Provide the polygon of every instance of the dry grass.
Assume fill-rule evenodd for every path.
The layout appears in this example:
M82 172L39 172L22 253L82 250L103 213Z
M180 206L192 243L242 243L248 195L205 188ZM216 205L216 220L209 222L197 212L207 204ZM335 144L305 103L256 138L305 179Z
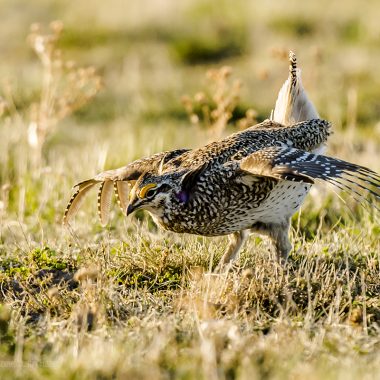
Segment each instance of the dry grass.
M378 212L364 209L343 195L346 205L327 188L317 187L293 221L292 238L295 247L287 268L278 266L268 241L252 236L234 270L227 275L210 275L210 269L216 265L226 245L226 238L209 239L168 233L157 229L145 213L126 220L115 206L109 227L102 229L95 216L95 195L86 202L72 229L65 229L60 222L73 184L105 168L114 167L159 150L200 145L212 135L227 134L256 117L259 121L268 116L286 72L283 47L297 50L305 84L324 117L333 121L335 130L329 153L380 170L378 65L380 56L374 46L379 27L373 18L379 5L370 3L367 12L348 1L344 12L337 12L341 2L329 1L330 13L321 6L279 2L275 11L260 2L254 10L237 1L232 13L228 3L185 1L175 5L165 0L151 8L143 1L131 5L125 20L120 14L121 0L105 2L94 1L92 7L74 8L61 1L55 8L46 0L38 0L41 8L14 14L13 2L7 2L6 13L20 21L7 24L8 39L13 42L13 50L2 33L0 39L10 53L9 62L0 64L2 78L0 106L0 378L61 379L301 379L376 379L380 370L380 233ZM43 65L32 55L26 56L25 38L30 21L63 18L66 28L61 35L61 24L53 24L54 51L62 49L66 58L56 54L49 55L50 63ZM83 71L67 63L66 59L73 56L84 67L96 65L102 74L107 88L92 100L100 84L99 71ZM30 124L34 121L43 127L38 138L39 159L35 161L36 147L30 144ZM214 65L234 67L232 80L225 68L219 70L199 62L211 60ZM226 43L215 44L219 33L236 31ZM196 49L197 65L187 65L189 48ZM36 50L36 38L47 35L36 29L30 40ZM204 73L212 68L211 81L204 83ZM185 109L180 101L183 94L197 94L186 99ZM207 40L209 24L216 32ZM4 79L18 75L18 82ZM248 38L240 41L242 29ZM187 112L196 123L188 123ZM304 6L312 16L305 18ZM330 22L319 23L321 16Z
M46 141L56 128L57 124L77 110L83 107L95 97L101 88L101 80L94 67L78 67L74 61L66 60L62 57L62 51L57 47L63 30L63 24L59 21L50 22L50 32L46 33L41 30L41 25L37 24L33 24L28 39L29 43L41 62L42 68L42 79L41 92L38 102L33 102L27 111L30 120L28 127L27 138L29 145L35 150L36 158L36 165L41 165L41 160L42 150ZM11 103L13 99L9 98L7 102Z
M245 110L243 118L238 113L243 111L238 108L242 84L238 79L231 80L232 69L226 65L218 69L209 70L206 74L208 81L208 90L196 93L193 97L183 96L182 101L188 115L191 123L209 130L210 137L213 141L221 137L229 124L235 128L244 129L257 123L256 117L258 113L252 109Z
M17 253L12 270L9 260L3 278L3 317L3 344L2 363L13 362L11 370L2 369L4 376L16 369L21 376L28 373L39 378L95 378L99 377L176 378L304 378L374 378L379 368L379 329L380 316L379 291L379 243L372 233L376 226L368 221L353 243L353 228L340 229L307 242L296 236L296 246L301 247L285 270L278 265L265 242L251 241L244 253L239 266L230 275L218 276L206 273L211 255L217 259L225 243L223 239L210 241L191 237L182 238L152 234L147 224L134 222L127 236L120 239L123 243L112 239L126 233L116 230L99 237L96 245L82 242L72 247L65 245L56 253L50 248L32 250L24 257ZM4 307L11 308L11 314L4 313Z

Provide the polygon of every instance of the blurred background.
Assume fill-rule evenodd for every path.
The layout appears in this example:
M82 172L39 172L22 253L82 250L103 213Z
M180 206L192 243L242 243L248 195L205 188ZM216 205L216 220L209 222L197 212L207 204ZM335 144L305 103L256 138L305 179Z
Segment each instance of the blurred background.
M46 28L52 20L61 20L65 26L58 45L66 59L74 60L81 65L94 66L103 76L104 88L90 104L76 113L71 124L100 124L104 127L118 120L143 120L145 124L158 124L167 121L183 124L189 123L180 96L195 93L205 85L205 72L211 67L227 65L232 67L234 75L243 82L239 106L242 111L251 107L257 111L259 121L265 119L272 108L278 91L287 74L287 51L293 49L298 57L305 85L322 116L330 120L338 127L357 124L361 127L375 128L380 119L380 25L378 21L380 4L377 0L357 1L322 0L318 2L283 1L169 0L152 0L130 1L120 0L71 2L60 0L37 0L31 1L1 0L0 44L1 48L0 77L2 81L11 80L17 107L21 109L36 99L41 81L40 64L26 40L31 24L38 22Z
M329 153L379 170L380 140L380 4L377 0L355 1L322 0L318 2L282 1L147 0L133 1L120 0L71 2L62 0L1 0L0 44L1 48L0 72L1 122L0 180L4 184L18 183L21 189L26 188L24 196L14 186L6 187L3 203L23 215L33 202L26 203L24 199L33 198L25 184L25 173L46 173L50 170L60 176L57 195L54 210L63 208L72 184L101 170L125 164L134 159L165 149L196 146L267 118L274 106L277 94L288 73L288 50L295 50L302 71L304 85L322 117L332 122L336 133L331 137ZM227 106L221 112L221 126L213 128L220 121L213 111L221 97L228 97Z

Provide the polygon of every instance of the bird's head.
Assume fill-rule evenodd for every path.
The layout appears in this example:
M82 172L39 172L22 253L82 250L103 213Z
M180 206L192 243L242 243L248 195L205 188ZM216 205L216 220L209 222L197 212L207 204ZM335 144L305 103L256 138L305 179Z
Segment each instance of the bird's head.
M165 210L169 209L172 204L187 204L192 196L198 180L208 165L207 162L199 165L194 168L162 174L154 174L147 172L140 176L131 190L129 198L129 205L127 209L127 215L139 209L144 209L159 217L164 215Z
M136 182L130 192L129 197L129 204L127 210L127 215L128 215L137 210L142 209L146 210L159 217L163 216L165 210L172 201L173 195L178 191L175 180L169 175L162 175L160 176L147 173L141 176Z

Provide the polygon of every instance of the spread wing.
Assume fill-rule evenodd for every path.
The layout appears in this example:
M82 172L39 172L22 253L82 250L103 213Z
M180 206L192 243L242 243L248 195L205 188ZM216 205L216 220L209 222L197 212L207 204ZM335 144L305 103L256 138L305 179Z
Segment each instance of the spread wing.
M117 169L105 171L96 175L94 178L81 182L74 186L76 190L72 196L66 208L63 219L63 223L67 224L71 221L78 211L88 191L100 184L98 195L98 211L101 222L103 225L107 224L110 210L112 193L114 190L118 203L124 213L128 204L128 184L136 180L144 173L148 171L158 172L171 160L179 156L189 150L185 149L179 149L179 150L160 152L149 157L137 160L123 167Z
M365 195L372 194L379 202L380 198L380 175L370 169L341 160L321 155L314 154L301 150L285 147L271 147L256 152L243 159L239 163L240 169L243 173L274 178L278 180L288 180L292 181L312 183L316 180L320 180L332 184L340 189L350 193L357 201L368 200ZM378 208L375 204L374 208Z

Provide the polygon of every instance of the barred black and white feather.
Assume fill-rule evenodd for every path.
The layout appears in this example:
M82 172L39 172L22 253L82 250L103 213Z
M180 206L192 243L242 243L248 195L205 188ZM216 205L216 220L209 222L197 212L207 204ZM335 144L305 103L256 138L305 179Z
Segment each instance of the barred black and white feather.
M378 201L380 198L380 175L373 171L365 167L327 156L314 154L304 151L286 147L271 147L256 152L242 160L240 164L241 169L255 175L263 175L281 180L286 180L312 183L316 180L325 181L349 193L358 201L368 200L365 195L373 195ZM373 205L377 208L376 204Z

